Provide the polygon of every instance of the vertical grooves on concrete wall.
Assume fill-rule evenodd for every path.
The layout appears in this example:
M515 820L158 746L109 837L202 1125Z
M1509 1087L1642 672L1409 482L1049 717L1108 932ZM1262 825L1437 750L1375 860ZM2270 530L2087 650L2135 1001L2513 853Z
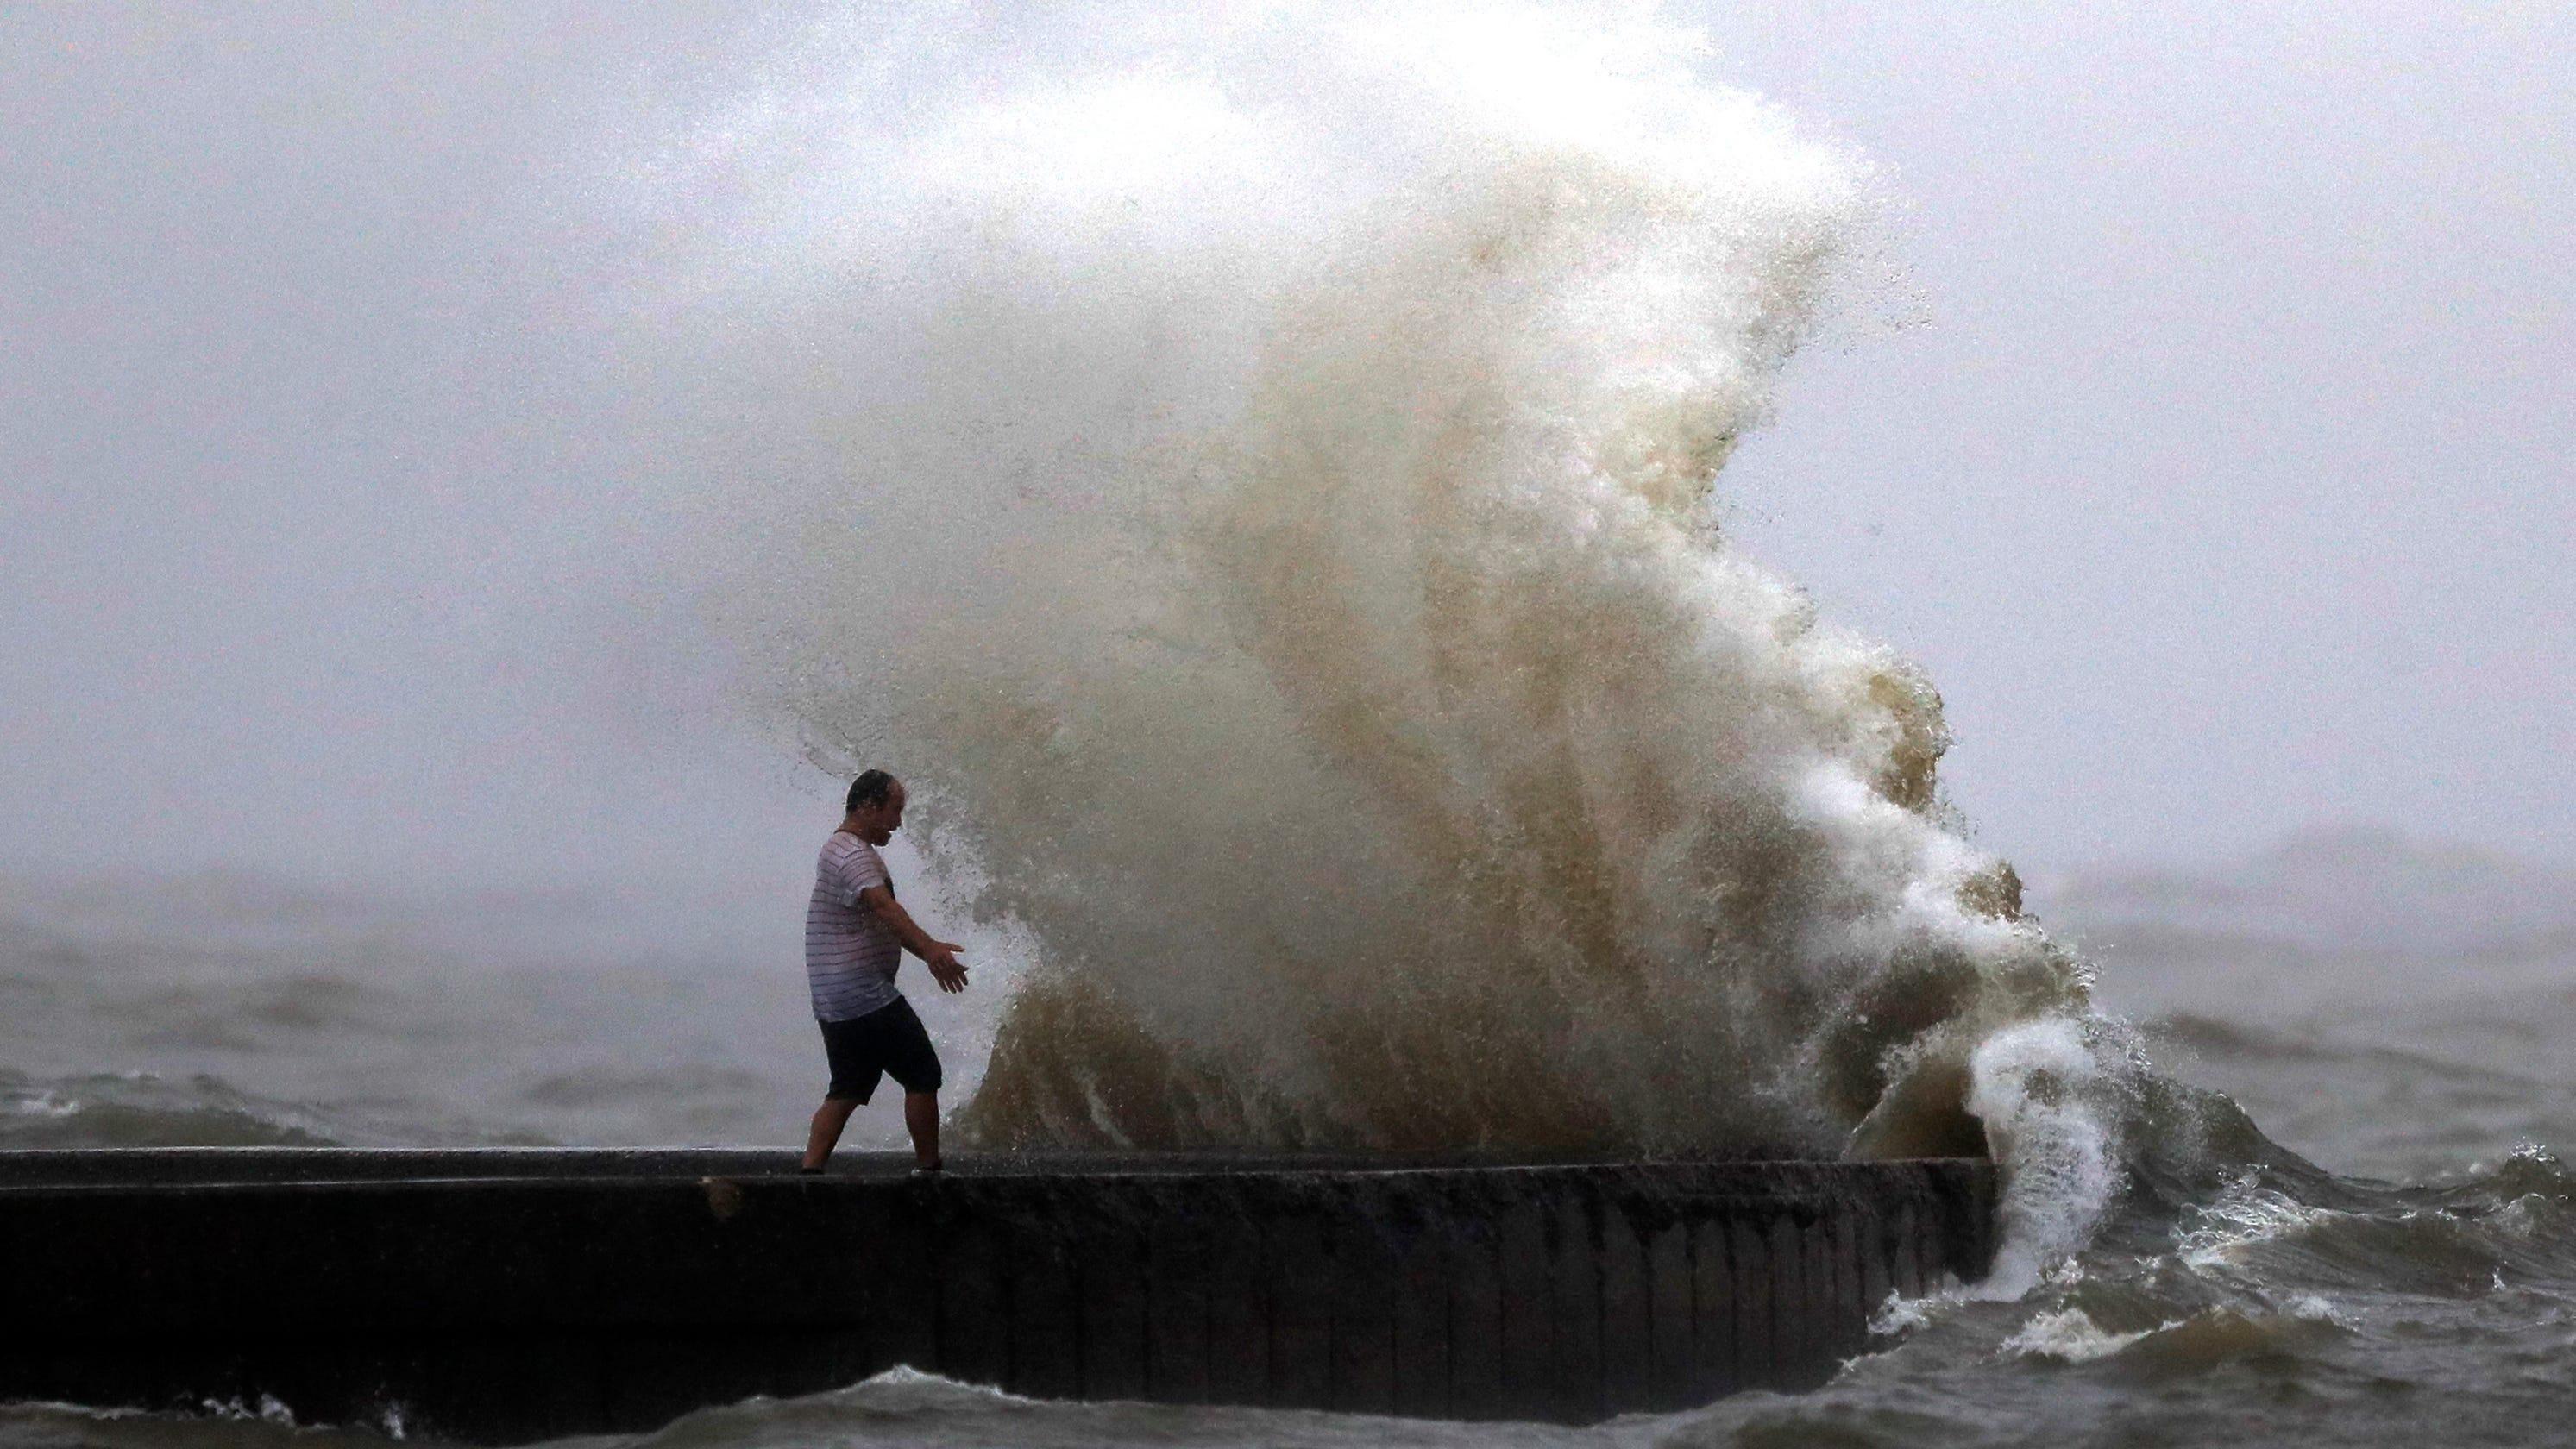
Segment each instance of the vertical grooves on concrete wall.
M1811 1386L1870 1343L1868 1321L1891 1293L1915 1296L1982 1271L1992 1246L1992 1171L1964 1164L1773 1165L1406 1171L986 1175L939 1181L440 1181L0 1191L0 1397L75 1396L106 1404L123 1381L144 1401L246 1397L286 1386L301 1417L347 1420L363 1396L406 1398L433 1431L466 1438L648 1427L697 1403L839 1386L899 1363L1036 1397L1135 1397L1480 1418L1577 1420L1698 1403L1738 1388Z
M1648 1247L1624 1201L1606 1190L1595 1188L1596 1214L1601 1243L1600 1262L1605 1413L1614 1414L1643 1410L1653 1404L1656 1367L1654 1310L1655 1293Z
M1496 1216L1482 1210L1456 1215L1457 1230L1447 1249L1452 1268L1449 1277L1449 1411L1453 1416L1494 1415L1506 1411L1505 1305L1501 1272L1501 1237Z
M1558 1391L1552 1411L1590 1416L1599 1414L1603 1378L1599 1249L1594 1235L1588 1184L1563 1195L1549 1221L1555 1322L1558 1329Z
M1536 1201L1519 1201L1504 1207L1497 1225L1496 1274L1500 1304L1500 1381L1495 1406L1502 1417L1541 1417L1546 1403L1546 1384L1554 1351L1549 1287L1544 1206Z
M1440 1284L1440 1396L1422 1395L1422 1400L1406 1407L1409 1412L1448 1418L1451 1404L1458 1403L1458 1361L1463 1355L1458 1349L1458 1322L1461 1318L1461 1285L1456 1274L1437 1274ZM1432 1256L1434 1239L1426 1229L1417 1243L1417 1263L1422 1271L1438 1271Z
M1392 1263L1388 1282L1391 1343L1391 1406L1395 1413L1445 1418L1452 1393L1454 1295L1446 1248L1428 1220L1423 1203L1406 1195L1393 1195L1385 1205L1385 1226Z

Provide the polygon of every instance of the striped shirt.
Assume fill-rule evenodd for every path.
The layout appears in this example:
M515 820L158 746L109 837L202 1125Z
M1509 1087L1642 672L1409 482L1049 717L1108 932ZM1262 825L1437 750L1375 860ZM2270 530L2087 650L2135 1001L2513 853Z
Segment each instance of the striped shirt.
M863 890L881 886L891 891L891 880L875 848L849 833L834 833L822 848L806 926L806 953L812 1006L819 1021L842 1021L864 1016L901 998L894 981L901 957L901 947L891 928L858 898Z

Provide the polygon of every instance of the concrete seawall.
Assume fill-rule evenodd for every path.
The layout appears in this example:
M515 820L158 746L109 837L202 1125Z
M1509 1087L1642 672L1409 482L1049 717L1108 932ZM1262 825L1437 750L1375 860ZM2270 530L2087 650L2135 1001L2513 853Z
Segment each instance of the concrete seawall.
M897 1158L846 1158L828 1178L796 1178L782 1152L188 1150L0 1153L0 1397L159 1408L276 1399L304 1422L390 1422L484 1443L656 1426L703 1404L836 1388L901 1363L1034 1396L1260 1404L1460 1418L1576 1421L1702 1403L1738 1388L1811 1386L1868 1345L1867 1316L1887 1295L1981 1274L1992 1252L1993 1168L1973 1161L1455 1166L1182 1157L965 1159L946 1179L908 1181Z

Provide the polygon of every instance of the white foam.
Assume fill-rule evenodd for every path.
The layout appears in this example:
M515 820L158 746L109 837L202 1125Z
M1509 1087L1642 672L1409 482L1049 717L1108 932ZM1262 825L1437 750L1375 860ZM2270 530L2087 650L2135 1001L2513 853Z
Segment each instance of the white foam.
M1971 1057L1970 1111L1984 1122L2005 1171L2000 1216L2001 1238L1986 1290L1998 1297L2018 1297L2084 1246L2125 1179L2117 1153L2119 1120L2105 1097L2117 1074L2075 1021L2048 1019L2005 1028L1980 1043Z
M2176 1249L2186 1265L2205 1270L2232 1265L2245 1249L2308 1228L2341 1214L2305 1204L2249 1177L2231 1184L2215 1198L2192 1209Z
M76 1115L83 1109L79 1101L49 1092L42 1092L31 1095L15 1096L8 1102L8 1110L17 1115L59 1119Z
M2046 1358L2072 1364L2090 1362L2115 1354L2174 1324L2168 1323L2155 1328L2117 1334L2100 1328L2081 1308L2069 1308L2038 1314L2002 1343L2000 1351L2005 1356Z

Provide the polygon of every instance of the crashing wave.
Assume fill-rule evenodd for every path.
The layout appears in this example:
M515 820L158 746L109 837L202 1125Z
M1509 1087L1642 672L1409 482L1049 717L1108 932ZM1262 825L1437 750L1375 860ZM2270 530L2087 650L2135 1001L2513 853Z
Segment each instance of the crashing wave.
M756 210L796 221L735 250L758 259L817 242L790 299L816 319L782 337L841 469L796 524L736 528L735 597L773 661L774 696L818 760L888 765L912 783L928 852L1037 947L961 1129L984 1144L1690 1155L1768 1144L1860 1156L1999 1151L2034 1262L2075 1247L2116 1186L2130 1057L2091 1014L2085 970L2022 911L2012 868L1969 842L1936 788L1947 732L1931 682L1890 650L1821 621L1801 591L1732 548L1720 524L1722 471L1870 235L1867 167L1690 71L1693 36L1498 8L1392 23L1278 19L884 128L827 115L877 224L865 245L819 243L832 189L776 96L691 140L692 165L800 194ZM913 361L901 408L858 409L808 373L858 373L886 338ZM1301 77L1294 89L1245 87L1254 52Z

